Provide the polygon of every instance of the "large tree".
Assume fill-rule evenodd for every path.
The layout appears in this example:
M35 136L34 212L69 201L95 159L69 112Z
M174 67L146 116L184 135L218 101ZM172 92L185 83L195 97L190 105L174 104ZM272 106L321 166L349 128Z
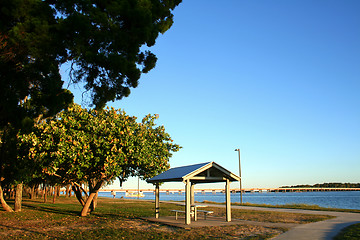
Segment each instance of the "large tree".
M67 90L63 88L63 83L60 73L60 66L65 63L70 63L71 69L69 78L70 82L84 84L86 90L90 92L93 105L99 110L103 108L108 101L119 100L130 94L130 88L138 87L138 82L142 73L146 73L155 67L156 57L148 48L154 45L159 34L167 31L173 23L173 16L172 11L182 0L1 0L0 5L0 164L0 195L2 195L1 183L3 178L1 172L6 171L5 166L9 164L15 166L14 159L4 159L2 139L9 139L4 134L10 133L9 128L30 130L34 122L38 123L41 118L51 117L69 105L72 101L72 94Z
M60 60L59 49L56 44L56 23L53 10L44 6L41 1L27 0L21 0L9 1L5 0L0 2L0 87L1 91L0 98L0 200L5 210L12 211L3 198L3 186L18 185L15 207L20 206L21 194L21 188L24 174L24 162L17 162L17 148L12 148L18 131L31 131L32 125L41 119L54 115L72 102L72 95L68 90L64 89L59 70Z
M56 177L61 184L72 184L79 201L83 206L81 215L86 216L95 196L103 184L112 181L117 178L124 182L129 176L137 176L146 179L158 174L169 168L169 159L174 151L178 151L180 147L174 144L163 126L156 126L154 122L157 116L146 115L140 123L136 122L136 118L128 116L125 112L119 110L111 109L100 111L83 109L77 105L73 105L67 110L60 113L58 119L37 125L35 131L29 134L20 135L22 141L21 148L28 148L28 153L21 157L36 162L42 166L42 170L46 175ZM84 181L89 185L89 195L80 187Z

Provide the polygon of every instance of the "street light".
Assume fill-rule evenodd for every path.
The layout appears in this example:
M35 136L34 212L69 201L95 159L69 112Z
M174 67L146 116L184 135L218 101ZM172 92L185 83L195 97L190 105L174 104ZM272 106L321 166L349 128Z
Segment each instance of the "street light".
M235 151L238 151L239 159L239 169L240 185L240 203L242 206L243 201L242 200L242 183L241 172L241 168L240 153L240 149L235 149Z

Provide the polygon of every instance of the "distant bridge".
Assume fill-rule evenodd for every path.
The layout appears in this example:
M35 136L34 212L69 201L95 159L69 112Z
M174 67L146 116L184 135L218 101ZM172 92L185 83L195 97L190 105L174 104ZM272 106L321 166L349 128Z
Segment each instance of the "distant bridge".
M319 187L315 188L243 188L242 191L243 193L268 192L315 192L338 191L360 191L360 188L324 188ZM101 189L100 192L112 192L110 191L119 192L136 192L139 190L137 189ZM199 192L205 194L206 192L210 192L214 194L218 192L225 192L225 190L223 189L194 189L195 192ZM173 193L171 194L176 193L180 194L186 190L184 189L161 189L160 187L160 192L165 192L168 194ZM140 192L154 192L155 190L156 189L151 189L147 188L149 189L140 189ZM236 193L240 192L240 188L229 189L232 193Z

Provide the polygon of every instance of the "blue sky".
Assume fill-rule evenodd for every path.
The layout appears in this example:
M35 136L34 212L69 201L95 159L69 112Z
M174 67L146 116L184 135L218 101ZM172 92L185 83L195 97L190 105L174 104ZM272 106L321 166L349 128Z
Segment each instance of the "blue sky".
M241 160L243 187L278 187L284 185L309 184L328 182L360 182L360 9L360 0L317 0L313 1L303 0L242 1L238 0L219 1L211 0L185 0L174 12L174 24L170 30L158 38L156 45L150 49L159 57L156 68L141 78L138 88L134 89L128 98L108 104L116 108L122 108L129 114L141 118L149 113L159 114L158 124L164 125L174 141L184 147L169 160L172 167L204 162L214 161L238 175L238 156L234 149L241 148ZM125 188L136 188L138 182L132 179L124 184ZM168 184L164 187L183 187L183 184ZM76 102L81 103L81 95L76 93ZM142 181L141 187L149 187Z

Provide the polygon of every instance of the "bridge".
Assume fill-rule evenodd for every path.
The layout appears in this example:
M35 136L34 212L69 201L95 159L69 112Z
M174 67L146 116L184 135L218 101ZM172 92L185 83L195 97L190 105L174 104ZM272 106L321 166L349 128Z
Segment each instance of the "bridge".
M322 188L318 187L320 188L243 188L242 191L243 193L270 192L315 192L338 191L360 191L360 188ZM137 189L101 189L100 192L112 192L110 191L119 192L136 192L139 190ZM215 194L215 193L220 192L220 193L224 192L224 189L194 189L195 192L205 193L208 192ZM184 189L161 189L160 187L160 192L165 192L168 194L172 193L176 193L180 194L186 190ZM153 192L156 190L154 189L140 189L140 192ZM229 189L232 193L236 193L240 192L240 188Z

